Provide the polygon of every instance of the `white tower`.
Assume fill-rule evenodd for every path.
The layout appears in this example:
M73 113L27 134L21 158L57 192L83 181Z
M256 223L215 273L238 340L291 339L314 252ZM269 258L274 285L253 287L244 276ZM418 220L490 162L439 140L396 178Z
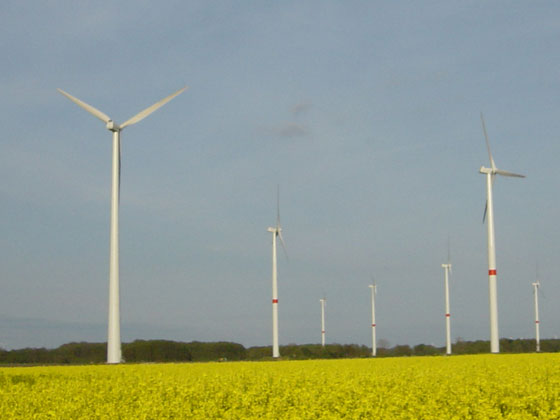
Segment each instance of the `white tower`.
M327 299L324 298L320 299L321 307L321 339L322 347L326 346L325 345L325 310L326 300Z
M487 147L491 166L491 168L480 167L479 172L486 175L487 193L487 201L484 216L487 220L488 256L489 297L490 331L491 353L499 353L498 309L497 292L497 277L496 260L493 204L492 189L495 175L500 175L510 177L518 177L523 178L526 176L498 169L496 166L491 153L483 115L481 113L481 119Z
M371 290L371 317L372 339L372 356L375 357L376 355L376 329L375 306L376 286L377 285L373 284L368 286Z
M539 315L538 296L538 290L540 286L540 282L537 280L536 282L532 283L533 288L534 300L535 322L535 328L536 348L536 352L540 352L540 333L539 329L540 325Z
M112 183L111 206L110 239L109 288L108 332L107 351L107 363L116 364L122 362L120 329L119 266L119 210L121 155L120 132L126 127L140 121L184 91L186 86L137 114L119 126L112 119L102 112L88 104L59 89L58 90L61 94L105 123L108 130L112 132Z
M446 354L450 356L452 352L451 347L451 342L450 319L450 313L449 290L449 274L451 270L451 262L446 264L442 264L442 268L444 268L444 278L445 300L445 308L446 330Z
M278 186L277 193L277 222L275 227L269 227L267 231L273 233L272 240L272 316L273 332L272 357L276 358L280 357L278 331L278 293L277 270L277 243L276 239L279 238L282 246L285 252L285 246L282 234L282 229L280 223L279 190Z

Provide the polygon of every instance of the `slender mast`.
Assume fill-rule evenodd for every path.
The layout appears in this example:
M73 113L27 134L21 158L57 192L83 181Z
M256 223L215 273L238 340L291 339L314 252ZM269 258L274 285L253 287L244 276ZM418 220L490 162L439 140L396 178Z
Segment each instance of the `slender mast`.
M540 333L539 329L540 325L539 315L538 298L538 289L540 285L541 284L537 281L538 282L532 283L533 287L534 299L535 321L535 330L536 348L536 352L540 352Z
M280 355L279 349L278 328L278 296L277 273L277 243L276 239L278 235L278 228L269 228L269 231L273 233L272 246L272 309L273 331L273 353L272 357L277 359Z
M112 364L120 363L122 358L121 351L119 296L119 209L120 183L120 129L115 129L113 133L112 168L112 184L111 207L110 242L109 291L108 331L107 354L107 363Z
M497 284L496 255L495 248L494 220L493 209L492 182L492 173L488 169L487 176L487 223L488 245L488 261L489 295L490 329L490 335L491 353L500 353L499 342L498 317Z
M375 302L376 286L374 283L373 285L369 285L369 288L371 288L371 316L372 338L372 356L375 357L376 355L376 330L375 307Z
M450 316L449 288L449 273L451 266L450 262L446 264L441 264L444 269L444 277L445 299L445 308L446 330L446 354L450 356L452 352L451 343Z
M322 347L326 346L325 345L325 307L326 299L322 298L324 299L320 299L321 307L321 339Z

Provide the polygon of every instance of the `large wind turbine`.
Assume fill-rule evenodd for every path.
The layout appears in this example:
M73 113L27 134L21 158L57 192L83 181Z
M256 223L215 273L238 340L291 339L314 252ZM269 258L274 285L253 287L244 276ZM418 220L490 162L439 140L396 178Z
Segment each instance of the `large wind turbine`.
M285 244L281 233L282 231L280 220L279 191L279 186L277 192L277 215L276 226L267 228L273 235L272 240L272 309L273 331L273 358L280 358L278 332L278 296L277 273L277 243L276 239L279 238L282 246L285 252Z
M120 363L122 359L121 350L119 298L119 251L118 224L120 188L120 174L121 158L120 133L123 129L140 121L155 111L185 90L184 87L142 111L120 125L116 123L107 115L90 105L74 97L61 89L57 89L60 93L105 123L107 129L113 133L112 164L112 185L111 208L110 245L109 286L108 340L107 345L107 363L113 364Z
M375 301L376 289L376 285L375 283L373 284L368 286L371 290L371 316L372 338L372 356L375 357L376 355L376 331L375 308Z
M495 175L501 175L509 177L516 177L523 178L526 176L498 169L496 166L491 153L488 137L483 116L481 112L481 120L489 157L491 167L487 168L483 166L480 168L479 173L486 174L487 194L487 200L483 220L487 218L488 238L488 265L489 287L490 336L491 348L491 353L499 353L498 313L497 302L497 279L496 260L494 230L494 221L493 206L492 189Z
M449 290L449 275L451 271L452 263L451 265L449 254L448 255L448 262L441 265L444 270L444 277L445 299L445 308L446 330L446 354L450 356L452 351L451 346L451 342L450 319L450 313Z
M326 334L325 325L325 310L326 300L327 299L324 298L320 299L321 307L321 339L322 347L326 346L325 345L325 332Z
M540 323L539 317L538 294L538 290L540 286L540 282L537 277L537 282L532 283L534 296L534 300L535 322L535 329L536 347L536 351L540 353L540 333L539 329Z

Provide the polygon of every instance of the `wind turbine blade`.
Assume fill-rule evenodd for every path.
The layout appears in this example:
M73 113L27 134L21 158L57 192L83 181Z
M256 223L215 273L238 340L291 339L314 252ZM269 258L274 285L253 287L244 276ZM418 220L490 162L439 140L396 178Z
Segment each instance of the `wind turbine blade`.
M280 240L281 245L286 258L287 259L289 259L288 254L286 248L285 241L284 243L283 237L281 233L281 231L278 231L277 235Z
M118 160L118 192L119 190L118 201L120 205L121 185L121 142L119 137L119 141Z
M279 185L277 185L277 227L279 227L281 226L280 219L280 203L279 205L280 196Z
M61 89L57 89L59 93L65 96L70 100L96 117L105 123L111 122L111 118L99 110L88 104L69 94Z
M188 88L185 86L176 92L170 95L149 107L142 111L123 123L120 127L121 129L125 127L136 123L140 121L164 105L175 97L182 93L182 92Z
M480 115L481 117L482 125L486 143L489 157L491 166L494 171L496 170L496 166L491 153L488 137L485 124L484 118L482 113L482 111Z
M495 173L503 176L512 177L525 178L525 175L513 173L508 171L497 169L496 168Z
M486 201L483 218L483 223L484 223L486 218L488 206L488 202L486 199ZM491 177L491 183L492 189L495 181L495 174L492 174Z
M373 275L370 275L372 283L370 287L373 289L373 293L375 294L377 293L376 291L376 287L377 287L375 279Z

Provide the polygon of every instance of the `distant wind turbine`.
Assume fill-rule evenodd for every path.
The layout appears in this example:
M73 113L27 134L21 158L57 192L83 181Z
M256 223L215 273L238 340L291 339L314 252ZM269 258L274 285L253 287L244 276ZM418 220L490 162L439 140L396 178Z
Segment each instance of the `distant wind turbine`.
M491 353L499 353L498 311L497 296L497 280L496 259L494 229L494 221L493 206L492 189L495 175L524 178L526 176L498 169L496 166L491 153L488 137L483 116L481 112L481 120L489 157L491 168L480 167L479 173L486 174L487 182L487 200L483 218L483 222L487 218L488 238L488 265L489 287L490 336L491 348Z
M449 289L449 275L451 272L452 263L451 265L449 247L448 245L448 263L442 264L442 268L444 268L444 277L445 299L445 308L446 330L446 354L450 356L452 352L451 345L450 315Z
M273 358L280 358L278 332L278 295L277 272L277 243L276 239L279 238L285 253L286 253L285 244L282 235L282 230L280 222L279 188L278 186L277 191L277 218L275 227L269 227L267 231L273 233L272 242L272 309L273 331Z
M372 356L375 357L376 355L376 329L375 306L376 286L375 282L374 284L368 286L371 290L371 317L372 339Z
M140 121L155 111L185 90L184 87L142 111L120 125L116 123L107 115L90 105L74 97L61 89L57 89L61 94L105 123L107 129L113 133L112 164L112 185L111 208L110 245L109 294L108 335L107 350L107 363L114 364L122 362L120 330L119 291L119 249L118 226L120 187L121 154L120 133L123 129Z
M326 298L322 298L321 300L320 298L321 308L321 339L322 347L326 346L325 345L325 332L326 334L325 325L325 314Z
M535 322L535 328L536 348L536 352L540 352L540 332L539 328L540 326L539 311L538 300L538 296L540 285L540 281L537 276L537 281L532 283L533 288L534 300Z

